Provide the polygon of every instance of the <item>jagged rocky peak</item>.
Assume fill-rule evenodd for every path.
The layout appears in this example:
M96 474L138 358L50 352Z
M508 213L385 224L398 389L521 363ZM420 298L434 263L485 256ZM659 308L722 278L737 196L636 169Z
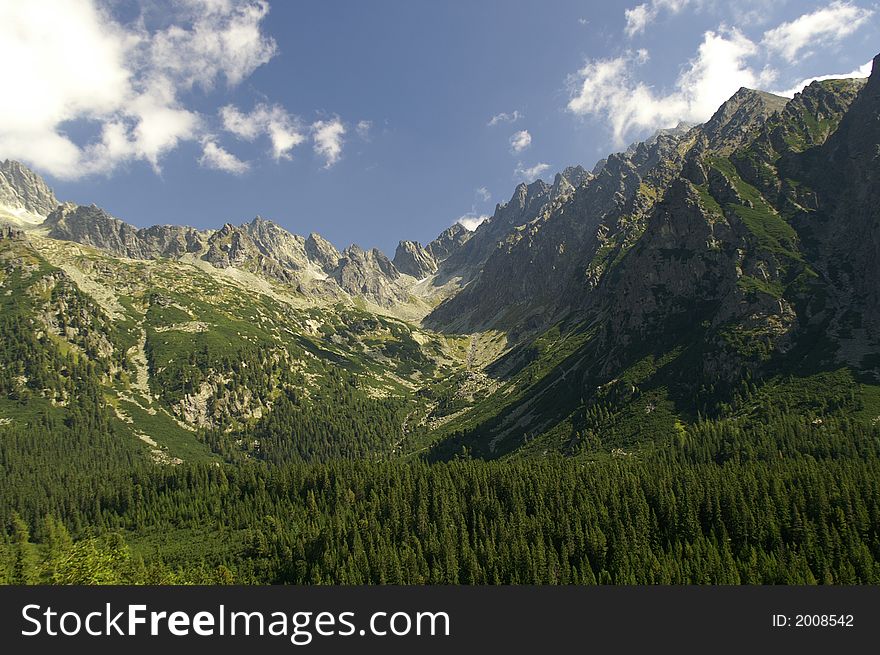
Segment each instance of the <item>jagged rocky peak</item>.
M353 244L344 251L332 276L343 291L354 296L360 296L382 307L389 307L408 300L409 294L401 283L401 274L387 256L376 248L365 250Z
M679 121L674 127L657 129L651 136L641 141L637 141L629 145L626 151L627 154L632 155L641 148L649 148L654 145L660 140L666 138L678 139L688 133L695 125L684 121ZM600 164L604 165L604 159Z
M311 233L307 238L305 242L305 251L310 260L318 265L325 273L330 274L336 269L342 256L336 247L331 243L316 233Z
M7 159L0 164L0 220L24 226L40 224L59 204L53 192L41 177L19 162Z
M415 241L402 240L398 244L393 261L394 266L402 273L409 275L418 279L423 278L433 273L437 270L437 262L427 249L419 243Z
M149 259L152 255L140 238L137 229L115 217L93 204L88 206L77 205L73 203L64 203L51 212L46 219L44 226L49 228L49 236L56 239L71 241L101 249L118 256L136 259Z
M556 174L554 180L550 193L551 201L568 194L592 177L581 165L567 167L561 172Z
M180 257L186 254L199 254L204 252L207 247L207 235L191 227L176 225L154 225L137 231L138 237L143 244L145 253L152 257L160 256L175 257Z
M511 199L505 206L520 214L539 203L542 204L546 201L546 197L551 188L547 183L540 179L529 184L521 183L517 186Z
M465 244L471 237L474 233L457 222L446 229L424 248L439 264Z
M512 225L520 225L530 221L538 216L547 203L566 195L592 178L593 174L587 171L580 165L567 167L555 176L553 186L540 179L527 184L523 182L517 185L511 198L508 202L498 206L494 215L490 221L503 226Z
M784 108L790 99L766 92L741 87L731 98L724 103L702 127L702 133L706 139L710 148L719 152L731 151L740 146L753 134L753 130L765 121L770 116Z
M227 222L221 229L213 233L208 240L208 250L203 258L218 268L226 268L231 266L242 267L247 263L256 261L261 253L254 242L244 229L235 226Z
M304 269L308 266L310 259L306 250L306 239L298 235L293 234L272 221L257 216L249 223L241 227L249 234L262 254L277 261L287 268L298 270Z
M830 79L813 82L796 94L781 113L781 120L776 121L771 137L773 145L780 151L791 148L801 151L824 142L837 128L842 118L866 84L866 79Z

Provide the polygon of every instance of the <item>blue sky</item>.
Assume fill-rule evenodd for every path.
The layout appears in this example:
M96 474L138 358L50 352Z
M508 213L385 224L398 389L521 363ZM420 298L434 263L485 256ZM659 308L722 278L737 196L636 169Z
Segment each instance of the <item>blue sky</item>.
M195 0L46 0L30 3L0 0L0 60L23 63L0 70L0 158L21 159L46 176L61 199L97 204L133 224L182 223L204 228L245 221L259 213L302 235L316 230L342 248L352 242L392 252L399 238L427 241L461 217L478 219L509 198L516 183L579 163L589 168L604 155L677 120L700 121L741 85L791 93L809 77L869 72L865 65L880 49L880 8L873 2L654 0L616 4L568 0L484 2L408 0L359 2Z

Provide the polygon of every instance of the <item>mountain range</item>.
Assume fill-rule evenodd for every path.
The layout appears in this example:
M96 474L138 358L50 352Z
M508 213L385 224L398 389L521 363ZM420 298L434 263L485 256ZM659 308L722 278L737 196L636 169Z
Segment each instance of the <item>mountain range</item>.
M208 231L168 224L137 229L94 205L61 204L40 176L14 160L0 166L0 300L5 314L22 318L33 336L27 352L56 352L92 363L94 380L121 431L140 441L146 455L163 464L199 459L368 457L493 458L596 452L626 454L702 420L757 421L766 404L781 402L818 420L834 411L873 425L880 419L880 58L870 78L816 81L790 99L743 87L701 125L678 125L601 161L590 170L571 165L548 182L523 183L473 232L456 223L426 245L402 239L393 256L352 245L341 251L317 234L301 237L262 217ZM22 421L33 408L64 414L72 405L57 370L40 376L11 360L0 362L10 381L0 402L0 421ZM839 390L840 402L799 401L793 391L806 385Z

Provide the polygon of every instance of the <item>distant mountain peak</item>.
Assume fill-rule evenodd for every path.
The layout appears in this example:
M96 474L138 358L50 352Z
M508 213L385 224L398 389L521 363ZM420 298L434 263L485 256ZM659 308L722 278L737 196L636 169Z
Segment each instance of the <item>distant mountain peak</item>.
M7 159L0 164L0 220L22 226L34 226L40 224L60 203L42 177L20 162Z

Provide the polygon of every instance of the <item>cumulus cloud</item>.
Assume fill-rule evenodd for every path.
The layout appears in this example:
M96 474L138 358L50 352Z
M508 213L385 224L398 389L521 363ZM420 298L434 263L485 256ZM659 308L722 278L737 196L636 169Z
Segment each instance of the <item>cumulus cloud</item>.
M173 0L158 6L146 5L137 20L123 24L113 19L102 0L45 0L41 2L0 2L0 62L0 88L6 90L0 99L0 155L22 160L55 177L70 179L97 173L109 173L122 164L143 159L159 171L162 158L184 141L203 141L208 133L207 118L184 102L195 86L207 92L222 84L233 88L276 54L276 43L261 30L269 8L266 0ZM218 149L202 155L205 164L222 160ZM282 133L276 139L281 155L291 148ZM75 137L70 134L88 134L92 137Z
M491 117L487 124L489 126L494 126L503 123L514 123L524 117L517 109L511 113L502 112Z
M346 130L342 122L338 117L327 121L318 121L312 124L313 142L314 151L325 159L325 168L331 168L340 158L342 153L343 139Z
M298 119L290 116L284 108L278 105L268 105L260 102L250 113L243 113L233 105L226 105L218 111L225 130L246 141L253 141L263 135L267 136L271 144L271 153L276 161L291 158L291 150L306 139Z
M527 130L522 130L513 134L510 138L510 142L511 150L515 153L519 153L528 148L531 144L532 138L530 134Z
M242 174L249 170L250 166L247 162L241 161L237 157L220 146L214 141L210 139L206 139L203 143L203 153L199 160L199 164L206 168L223 171L234 174Z
M514 177L525 182L532 182L539 178L541 174L548 170L550 168L549 164L543 163L539 163L533 166L527 168L520 162L519 162L514 172Z
M480 187L475 190L476 195L481 201L486 202L491 199L491 195L486 187Z
M590 60L576 74L569 77L570 97L568 108L573 114L597 118L609 124L616 147L623 146L632 135L676 125L680 121L698 123L706 121L722 103L741 87L768 88L776 82L777 72L768 62L781 59L789 63L797 61L808 53L811 45L826 45L841 41L867 22L875 10L858 7L848 0L836 0L825 7L765 31L760 40L751 40L740 31L721 26L716 31L706 31L696 54L682 67L674 84L664 90L655 89L638 78L639 67L650 58L646 50L628 51L617 57ZM706 4L700 0L652 0L626 11L626 32L630 37L640 32L664 10L675 13L690 5L700 7ZM808 78L778 93L790 96L815 78ZM855 71L840 76L863 76L867 74L865 66Z
M474 231L485 221L490 217L487 215L478 215L472 212L458 218L456 222L460 224L469 231Z
M834 74L824 75L803 79L786 89L773 91L774 94L791 98L797 93L801 91L812 82L833 79L856 78L865 78L869 77L872 71L873 62L869 61L858 68L847 73Z
M258 67L268 62L278 51L274 40L262 34L260 24L270 9L266 0L249 1L221 0L184 0L175 4L180 10L183 25L174 24L150 37L149 53L150 67L153 72L163 73L182 84L190 86L197 84L210 89L222 75L230 86L237 85Z
M626 23L625 32L628 37L632 37L640 33L644 32L648 25L656 19L661 11L665 10L674 14L679 12L689 4L691 0L651 0L651 2L646 2L624 12Z
M680 73L671 92L659 93L643 82L635 79L635 70L648 58L645 51L628 52L619 57L589 61L570 81L571 93L568 109L576 115L597 117L607 122L611 128L615 145L622 146L631 133L675 126L680 120L697 123L706 121L718 107L742 86L755 88L765 86L774 80L776 72L768 68L757 71L747 61L759 52L758 46L737 30L707 31L696 55Z
M872 10L855 6L851 2L837 0L827 6L811 13L805 14L792 21L784 23L775 28L765 32L762 43L771 52L779 55L789 62L797 62L803 53L805 57L812 53L810 47L821 47L841 41L862 26L874 14Z

